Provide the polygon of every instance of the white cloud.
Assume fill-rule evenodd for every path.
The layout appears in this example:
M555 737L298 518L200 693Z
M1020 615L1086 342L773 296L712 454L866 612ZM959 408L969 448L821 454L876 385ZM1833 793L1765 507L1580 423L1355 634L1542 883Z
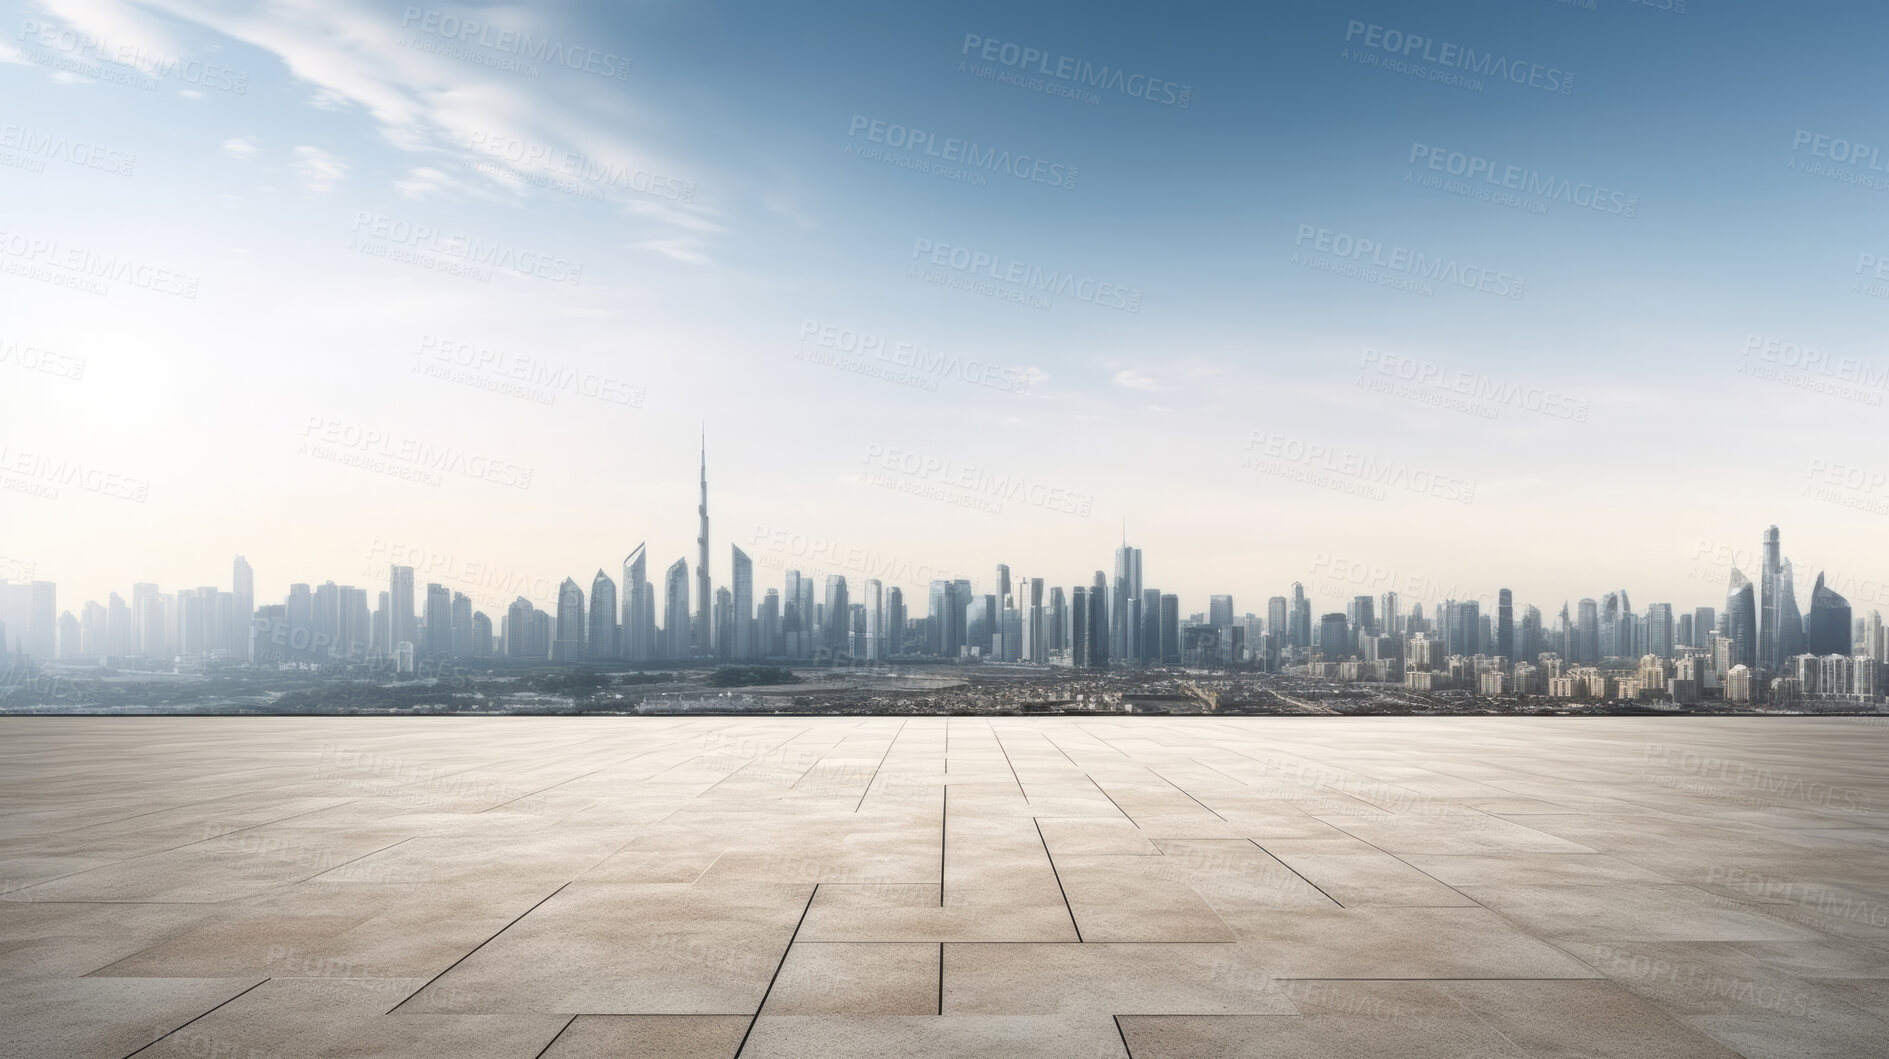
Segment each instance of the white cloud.
M205 98L205 94L199 90L193 89L182 89L177 92L179 97L192 100L200 100Z
M348 175L349 165L346 160L328 151L309 145L301 145L294 148L290 168L298 174L308 190L316 192L327 192Z
M1162 389L1161 385L1152 377L1131 369L1124 369L1117 372L1113 377L1113 382L1117 387L1151 392Z
M643 240L633 244L636 248L653 251L684 263L694 265L713 265L713 260L699 248L696 240L684 237L672 238Z
M260 145L254 137L245 135L225 140L221 146L224 153L239 160L247 161L254 158L260 150Z
M396 192L404 197L411 199L420 199L428 197L446 187L455 186L456 182L445 171L429 166L420 166L410 169L404 177L396 180L393 185Z
M219 0L46 0L53 13L76 28L97 35L152 41L163 54L177 55L157 14L192 23L276 56L308 91L308 105L320 109L359 109L393 148L430 156L434 170L451 169L450 158L465 156L471 142L520 144L531 150L526 167L549 173L574 154L597 168L636 174L660 174L694 183L689 164L678 165L628 138L623 130L654 120L638 111L635 98L600 79L586 89L609 93L607 122L574 105L564 71L546 67L542 81L400 43L444 44L402 25L403 8L372 9L356 0L275 0L261 5ZM483 20L496 28L527 31L541 39L575 39L576 32L548 21L544 14L527 6L487 9ZM692 202L641 212L665 224L701 232L718 230L711 208ZM469 178L492 190L522 197L536 192L494 171ZM430 193L441 182L414 169L395 182L395 190L406 195ZM691 240L662 240L652 248L684 260L707 260Z
M763 206L769 211L784 218L802 230L812 230L818 228L818 222L812 217L801 210L795 202L777 192L770 191L763 195Z

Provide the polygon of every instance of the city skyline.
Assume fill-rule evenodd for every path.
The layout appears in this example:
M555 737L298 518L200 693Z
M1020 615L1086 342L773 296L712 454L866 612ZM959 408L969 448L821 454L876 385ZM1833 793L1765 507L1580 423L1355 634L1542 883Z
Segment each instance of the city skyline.
M902 590L906 598L923 598L927 586L937 579L983 581L974 568L956 568L913 559L863 541L820 538L758 523L747 537L735 532L732 553L748 565L750 579L757 556L762 571L782 575L797 569L809 577L835 575L858 581L872 579ZM518 596L555 613L563 583L582 574L543 572L549 560L516 569L377 538L354 574L319 582L342 584L365 577L386 580L394 567L409 567L423 583L432 576L452 593L463 593L478 606L502 611ZM1491 575L1480 585L1451 583L1419 570L1399 569L1364 557L1318 552L1293 583L1341 601L1393 591L1410 603L1436 605L1448 600L1471 600L1491 609L1514 590ZM1791 565L1777 549L1777 527L1772 525L1755 549L1701 538L1691 541L1680 596L1671 601L1684 611L1686 599L1725 599L1724 583L1734 569L1742 571L1756 584L1763 627L1775 627L1782 616L1771 611L1774 586L1789 579ZM695 548L675 562L688 574L682 607L689 619L683 635L697 655L712 617L716 589L735 587L713 579L710 534L707 432L704 426L697 447ZM1825 583L1864 610L1889 605L1889 585L1844 568L1808 565L1820 586ZM646 537L618 565L606 561L594 569L619 591L625 615L641 595L630 588L630 569L649 548ZM1228 593L1224 581L1201 593L1175 593L1210 597L1205 613L1220 599L1266 599L1275 594L1258 586L1257 575L1243 574L1244 589ZM58 581L31 565L0 553L0 582ZM645 613L666 616L671 594L660 584L649 584ZM1123 517L1112 577L1120 578L1129 525ZM1140 595L1142 547L1133 548L1133 595ZM264 596L284 596L290 585L318 582L282 580L279 592L266 577ZM1068 588L1085 580L1073 570L1047 580ZM1778 664L1766 640L1759 661L1771 669ZM1000 486L1014 493L1033 485L1017 480ZM1007 572L1013 563L986 562L982 568ZM669 621L655 621L667 645ZM1807 599L1810 588L1797 583L1795 595ZM124 586L87 596L95 601ZM1564 598L1566 603L1591 596L1584 592ZM1260 609L1244 609L1246 615L1263 614ZM250 570L250 598L256 597Z
M1208 660L1269 670L1310 660L1376 659L1381 648L1430 660L1430 648L1407 641L1427 634L1437 640L1437 656L1493 656L1521 663L1555 654L1570 664L1676 657L1689 648L1717 661L1716 690L1734 665L1777 678L1802 654L1889 657L1878 609L1858 609L1818 571L1803 608L1777 525L1761 535L1757 586L1727 552L1726 590L1720 607L1653 603L1638 615L1625 588L1563 603L1551 623L1530 603L1518 624L1512 589L1500 588L1491 599L1407 595L1395 588L1337 594L1343 611L1326 611L1312 601L1349 581L1359 589L1377 572L1333 560L1325 582L1292 582L1289 596L1270 595L1264 611L1238 609L1234 594L1213 593L1202 612L1181 605L1179 595L1143 585L1143 549L1129 545L1125 521L1111 577L1099 568L1091 585L1068 586L997 563L989 582L944 571L928 582L923 614L904 601L921 595L867 574L827 573L824 598L810 596L821 571L783 567L781 584L756 600L753 561L738 543L730 545L730 584L716 586L710 573L708 474L705 431L698 450L697 557L692 597L686 556L669 566L659 623L641 543L623 560L621 583L600 566L587 593L572 575L562 579L548 608L522 593L494 620L457 586L416 576L416 567L390 561L378 605L370 608L368 589L334 583L292 583L282 606L255 607L253 566L236 555L228 593L211 586L164 593L155 582L133 585L130 606L114 591L108 608L88 599L79 617L57 605L55 582L0 583L0 647L47 662L139 653L123 645L164 644L169 654L236 661L393 661L405 671L419 658L511 657L559 662L884 661L896 658L981 659L1095 667ZM1193 630L1210 630L1216 639L1200 657ZM1366 643L1387 634L1395 644Z

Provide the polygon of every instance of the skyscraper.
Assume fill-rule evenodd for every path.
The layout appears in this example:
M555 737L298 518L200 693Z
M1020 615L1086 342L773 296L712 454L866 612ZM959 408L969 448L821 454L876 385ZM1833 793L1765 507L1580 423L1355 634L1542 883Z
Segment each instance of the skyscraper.
M1069 646L1068 613L1065 591L1061 586L1052 586L1049 591L1049 600L1046 618L1047 634L1047 650L1054 652L1067 650Z
M428 583L425 588L425 604L424 611L426 623L424 645L415 645L425 657L436 659L447 657L452 653L451 634L451 592L438 583Z
M1292 647L1304 649L1311 646L1311 610L1309 600L1301 583L1295 581L1291 587L1292 613L1288 641Z
M1573 639L1574 643L1573 660L1585 664L1598 664L1601 659L1599 604L1591 598L1584 598L1579 601Z
M887 590L884 628L885 636L885 657L890 658L905 655L905 631L907 619L906 608L902 591L899 587L893 586Z
M492 621L483 611L473 612L471 620L471 648L470 652L473 657L486 658L491 657L494 650Z
M731 576L732 646L729 654L736 661L747 661L759 657L761 652L756 649L754 630L753 563L749 556L737 545L731 545Z
M1345 614L1341 612L1332 612L1322 615L1320 623L1320 633L1318 649L1326 662L1335 662L1345 659L1353 653L1350 647L1349 623Z
M451 604L451 654L460 657L470 657L474 654L473 645L474 636L473 611L470 597L462 593L453 592ZM363 589L359 603L364 612L366 604L365 592Z
M1105 605L1109 595L1107 575L1098 569L1094 575L1089 597L1090 607L1090 622L1089 666L1093 668L1106 668L1110 655L1110 624Z
M795 659L808 657L812 624L812 615L810 606L803 602L802 585L805 580L798 570L787 570L784 577L782 630L784 638L784 652L786 657ZM934 614L941 603L934 599ZM943 583L934 581L934 587Z
M1375 619L1373 598L1369 595L1356 595L1347 606L1347 617L1353 628L1357 638L1375 636L1377 632L1377 624Z
M711 587L709 545L709 521L707 499L705 429L701 445L698 550L698 567L696 573L697 611L694 644L696 654L709 655L713 653L711 614L713 595Z
M1232 595L1216 594L1210 596L1208 623L1217 627L1232 626L1234 618L1234 601Z
M668 570L665 576L665 619L663 633L666 641L664 655L668 660L683 661L691 657L693 650L688 593L689 593L688 572L686 559L678 559Z
M559 587L552 657L555 661L570 663L580 661L586 654L585 631L585 598L580 586L568 576Z
M1088 588L1078 586L1073 589L1070 605L1071 625L1071 644L1070 655L1072 666L1085 669L1089 664L1089 648L1092 638L1089 623Z
M1806 652L1817 655L1850 655L1853 649L1852 612L1847 599L1825 585L1823 574L1819 572L1812 591L1810 612L1806 632Z
M722 660L729 660L732 654L735 619L732 594L728 588L724 586L715 590L716 594L712 613L715 631L713 638L715 657Z
M236 659L247 661L253 658L253 641L254 589L253 570L242 554L233 560L232 585L233 606L232 653Z
M648 662L656 656L653 589L647 578L647 564L645 544L640 542L625 559L623 565L622 641L624 657L636 662Z
M1731 665L1755 668L1760 636L1757 607L1751 582L1740 570L1733 568L1730 575L1724 619L1724 633L1731 644Z
M1115 573L1113 594L1104 589L1108 607L1109 653L1122 659L1131 659L1139 632L1136 619L1142 587L1142 554L1140 549L1128 546L1125 542L1115 551ZM1091 606L1096 606L1092 593Z
M753 639L756 657L779 657L784 653L781 641L781 597L779 589L767 589L764 595L754 627Z
M1164 594L1160 597L1159 658L1163 665L1178 665L1181 661L1181 650L1178 597L1176 594Z
M1160 640L1161 602L1162 595L1158 589L1143 588L1139 605L1140 623L1140 632L1138 639L1137 661L1144 664L1156 664L1160 662L1161 652Z
M1647 653L1662 659L1673 658L1676 639L1674 619L1671 605L1666 603L1649 604L1646 620L1648 632Z
M1695 608L1693 616L1693 633L1694 639L1693 646L1706 646L1710 641L1710 636L1716 629L1716 613L1715 608L1707 606Z
M592 659L613 659L621 656L621 647L619 641L617 587L614 581L599 567L593 579L587 633L587 656Z
M1779 609L1780 615L1778 640L1776 646L1778 663L1780 672L1788 668L1788 659L1803 651L1805 642L1805 630L1803 616L1795 599L1793 569L1791 562L1785 558L1781 566Z
M1511 589L1503 588L1498 591L1495 653L1512 661L1516 659L1514 636L1513 603Z
M865 620L865 640L863 654L867 661L876 662L885 660L885 622L884 595L882 582L876 579L866 579L862 586L862 602Z
M544 641L542 616L528 598L519 595L508 608L503 627L506 657L533 660L543 660L548 654L548 646Z
M1763 536L1759 604L1760 608L1757 629L1757 668L1773 674L1781 671L1781 627L1782 613L1781 604L1782 576L1781 549L1778 526L1772 525L1765 530Z
M846 578L842 575L834 574L827 577L825 587L825 604L826 624L822 631L824 647L829 660L839 660L849 655L848 635L849 629L848 617L851 603Z
M415 611L415 594L414 569L409 566L391 566L390 571L390 599L393 610L390 631L393 648L402 642L417 644L417 623ZM295 619L291 610L291 625Z

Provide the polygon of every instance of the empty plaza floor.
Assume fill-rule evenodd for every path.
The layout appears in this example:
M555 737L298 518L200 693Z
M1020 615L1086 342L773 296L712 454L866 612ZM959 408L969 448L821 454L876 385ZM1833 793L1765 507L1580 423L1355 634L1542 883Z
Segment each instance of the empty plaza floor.
M962 1056L1180 1057L1857 1056L1889 1054L1889 733L1881 719L1686 718L770 717L655 718L0 718L0 1055L31 1057L829 1057Z

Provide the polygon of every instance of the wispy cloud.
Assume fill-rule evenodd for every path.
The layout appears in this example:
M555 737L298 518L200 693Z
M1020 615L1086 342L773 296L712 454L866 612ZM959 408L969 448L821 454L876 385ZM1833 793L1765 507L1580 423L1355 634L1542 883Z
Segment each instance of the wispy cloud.
M1157 380L1150 376L1133 369L1123 369L1115 373L1112 380L1117 387L1143 391L1154 392L1163 389Z
M624 92L609 100L610 120L600 120L576 105L563 78L589 76L546 65L537 79L442 54L431 45L479 48L425 35L422 26L403 26L403 7L376 11L354 0L270 0L261 4L227 0L43 0L49 13L80 31L117 40L131 40L159 55L180 53L169 27L186 22L274 55L307 90L310 108L360 112L391 148L428 156L393 181L394 191L409 197L431 194L461 182L450 174L466 168L465 181L489 193L518 198L536 194L532 184L464 167L471 143L501 140L543 147L519 160L504 160L511 169L551 174L572 156L632 174L673 174L690 170L631 138L624 130L657 123ZM692 201L666 203L651 211L634 185L605 189L652 221L702 234L721 231L711 208ZM486 8L472 16L494 27L544 38L576 37L529 7ZM681 259L704 258L692 240L657 240L654 248ZM311 158L301 171L330 188L346 171L321 173Z
M676 238L648 239L632 244L637 248L655 252L690 265L709 265L714 263L712 258L701 250L696 240L682 237Z
M299 145L294 148L290 167L302 180L304 187L311 191L324 193L333 189L335 185L346 178L350 167L347 161L339 156L320 148L310 145Z

